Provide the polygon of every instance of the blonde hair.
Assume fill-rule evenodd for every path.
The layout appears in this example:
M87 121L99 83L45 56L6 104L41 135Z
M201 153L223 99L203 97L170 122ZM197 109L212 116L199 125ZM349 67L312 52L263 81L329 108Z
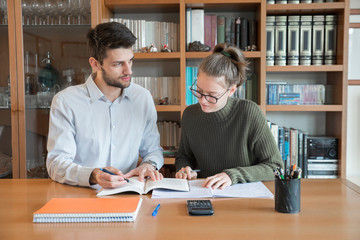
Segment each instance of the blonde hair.
M222 43L215 46L213 53L204 59L202 61L198 69L207 75L217 77L225 76L225 87L231 87L232 85L241 86L245 80L248 63L245 59L240 49L236 47L231 45L227 45L226 43Z

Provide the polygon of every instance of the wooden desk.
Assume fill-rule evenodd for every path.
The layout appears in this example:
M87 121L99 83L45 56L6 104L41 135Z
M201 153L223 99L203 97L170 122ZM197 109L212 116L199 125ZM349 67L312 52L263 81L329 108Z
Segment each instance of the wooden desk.
M215 212L215 216L205 217L191 217L186 213L186 199L172 199L152 200L150 195L142 196L144 201L137 219L134 223L88 223L32 224L32 214L53 197L87 197L92 198L96 197L93 189L63 185L46 179L40 180L13 179L9 180L0 180L0 240L37 239L57 239L66 240L77 239L81 240L98 239L108 240L113 239L144 239L148 240L153 239L250 239L299 239L303 240L316 239L360 239L360 191L346 181L338 180L302 180L301 205L301 212L297 214L285 214L274 212L274 199L233 199L217 198L212 200ZM156 218L150 215L158 202L162 204ZM266 182L265 185L274 193L274 182ZM130 195L117 195L111 197L125 197Z

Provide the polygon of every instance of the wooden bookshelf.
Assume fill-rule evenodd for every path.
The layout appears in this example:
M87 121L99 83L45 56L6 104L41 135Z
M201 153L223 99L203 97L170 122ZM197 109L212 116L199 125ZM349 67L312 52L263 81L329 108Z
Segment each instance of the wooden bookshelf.
M233 12L242 12L246 11L254 15L258 23L258 51L250 52L243 52L246 58L254 60L258 78L258 104L265 114L270 113L305 113L310 114L325 113L325 135L330 135L339 138L340 177L345 178L346 174L346 117L347 71L347 63L349 4L349 0L341 0L334 2L303 4L266 4L266 0L151 0L130 1L124 0L102 0L99 7L98 16L93 16L93 19L99 19L95 24L105 21L110 17L124 13L149 13L155 16L171 12L177 16L180 27L179 41L180 45L180 51L171 53L136 53L135 58L144 61L152 61L158 59L178 59L179 63L181 87L181 104L177 106L155 106L159 114L170 112L180 112L180 116L186 107L185 100L185 74L187 62L203 58L212 53L208 52L186 52L186 8L204 8L205 12L222 14ZM302 15L309 14L334 14L338 15L337 40L337 65L308 66L266 66L266 15L292 15L294 14ZM328 105L266 105L266 86L267 74L274 74L274 73L283 75L301 73L325 75L325 83L335 86L336 90L331 96L334 104ZM164 161L171 164L175 161L171 158Z

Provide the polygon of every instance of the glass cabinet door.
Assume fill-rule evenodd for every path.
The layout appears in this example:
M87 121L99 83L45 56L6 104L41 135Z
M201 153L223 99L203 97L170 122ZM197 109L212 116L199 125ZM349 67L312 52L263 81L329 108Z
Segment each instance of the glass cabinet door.
M11 130L11 110L10 103L11 105L10 94L10 82L9 49L8 19L7 12L7 0L0 0L0 58L2 62L0 65L0 178L12 178L12 144Z
M21 4L22 12L23 62L24 63L23 70L24 75L23 82L24 86L26 138L26 166L19 167L26 167L26 176L19 176L29 178L44 178L48 177L45 163L47 152L46 146L49 127L49 115L52 98L55 94L69 86L84 83L91 71L88 60L86 35L90 27L90 0L22 0ZM6 79L0 83L6 87Z

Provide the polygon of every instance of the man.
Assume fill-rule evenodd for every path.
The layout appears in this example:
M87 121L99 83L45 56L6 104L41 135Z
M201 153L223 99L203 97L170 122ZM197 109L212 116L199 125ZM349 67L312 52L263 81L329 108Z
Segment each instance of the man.
M89 31L87 36L89 44L90 55L89 62L92 68L92 73L84 84L69 87L59 93L54 97L51 108L48 141L47 169L50 177L57 182L74 185L87 186L98 184L105 188L116 188L126 183L125 178L137 175L142 182L145 176L155 180L163 179L158 171L164 163L158 130L156 125L157 115L153 101L149 91L131 82L132 67L134 56L131 46L135 43L136 38L127 27L119 23L112 22L100 24ZM143 158L142 163L136 168L139 155Z

